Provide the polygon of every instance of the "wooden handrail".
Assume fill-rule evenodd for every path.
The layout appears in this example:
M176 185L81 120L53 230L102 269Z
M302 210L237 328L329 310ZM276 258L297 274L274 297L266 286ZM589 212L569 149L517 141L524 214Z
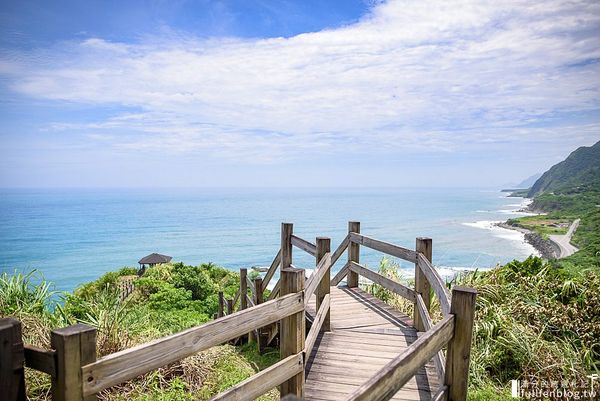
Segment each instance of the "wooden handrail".
M279 267L281 259L281 249L279 249L267 272L263 278L262 289L263 294L264 292L267 288L270 281L275 273Z
M347 235L332 255L331 260L331 265L333 266L341 256L346 249L347 249L350 242L349 237L349 235Z
M245 334L252 330L262 327L304 310L303 291L281 297L256 306L184 331L144 344L106 356L92 363L83 366L81 370L83 377L83 395L90 395L117 384L209 348Z
M319 263L315 269L315 271L307 281L305 288L305 304L309 302L310 297L311 297L321 281L326 272L327 273L331 263L331 257L330 253L326 253Z
M31 368L48 374L54 377L56 376L56 363L55 358L56 352L53 350L48 350L40 348L30 345L24 345L24 349L25 365Z
M418 312L425 327L425 331L429 331L433 326L433 322L423 300L421 294L416 294L416 304L415 306L418 310ZM445 358L441 349L433 358L438 378L442 381L444 377L445 373Z
M235 310L235 306L237 302L240 297L241 289L238 289L238 290L235 295L233 299L233 306Z
M450 312L450 294L438 272L427 259L424 255L418 252L418 260L417 264L429 282L439 300L442 311L444 316L448 316Z
M269 295L268 300L272 300L276 298L279 294L280 290L280 285L281 281L279 280L278 280L273 289Z
M378 240L354 232L350 232L349 237L350 241L384 253L415 263L417 262L417 253L413 250L401 247L393 244Z
M312 244L312 243L297 236L293 235L291 235L291 243L298 248L308 253L312 256L316 256L316 245Z
M378 401L388 400L422 368L432 357L436 353L444 347L450 340L453 337L455 321L454 315L449 315L437 324L429 331L425 333L421 336L405 350L382 368L366 382L351 394L347 399L354 401L362 400L367 401Z
M354 262L349 262L349 269L379 285L399 295L412 302L416 302L416 292L412 289L401 284L393 280Z
M310 330L306 337L304 351L307 359L311 353L326 316L328 311L330 310L330 296L328 293L324 298L318 311L316 315L313 323Z
M212 398L208 401L223 401L252 400L263 394L294 376L298 374L303 370L304 360L302 353L297 353L286 358L263 370Z
M253 281L248 277L246 277L247 283L247 288L250 289L251 292L254 296L256 289L255 291L255 286Z
M348 273L350 269L350 263L347 263L331 280L331 286L337 286L341 281Z

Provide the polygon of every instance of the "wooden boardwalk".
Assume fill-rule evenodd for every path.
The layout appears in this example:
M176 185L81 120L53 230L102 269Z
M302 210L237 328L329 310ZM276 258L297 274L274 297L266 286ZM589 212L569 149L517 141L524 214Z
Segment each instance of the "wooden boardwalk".
M306 365L305 400L337 400L344 399L417 339L417 332L412 325L412 319L358 288L338 287L331 287L331 332L320 333ZM430 400L433 393L437 390L439 383L433 363L429 362L391 399L396 400ZM315 300L311 300L307 308L307 314L314 316Z

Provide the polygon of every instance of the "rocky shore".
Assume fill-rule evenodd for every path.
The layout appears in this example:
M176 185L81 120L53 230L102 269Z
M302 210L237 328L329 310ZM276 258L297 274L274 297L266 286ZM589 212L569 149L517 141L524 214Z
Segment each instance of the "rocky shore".
M548 259L557 259L560 255L560 249L557 244L549 240L545 240L538 234L530 230L517 226L508 224L507 222L503 223L498 223L497 226L507 229L515 230L523 233L526 241L536 249L541 254L543 258Z

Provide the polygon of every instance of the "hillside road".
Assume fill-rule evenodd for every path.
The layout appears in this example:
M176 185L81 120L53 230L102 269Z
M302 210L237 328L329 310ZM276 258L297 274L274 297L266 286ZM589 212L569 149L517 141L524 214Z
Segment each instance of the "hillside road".
M578 249L570 243L573 234L577 228L580 222L580 219L576 219L570 226L566 234L564 235L549 235L549 239L556 244L557 244L560 249L560 254L557 258L563 258L569 256L578 251Z

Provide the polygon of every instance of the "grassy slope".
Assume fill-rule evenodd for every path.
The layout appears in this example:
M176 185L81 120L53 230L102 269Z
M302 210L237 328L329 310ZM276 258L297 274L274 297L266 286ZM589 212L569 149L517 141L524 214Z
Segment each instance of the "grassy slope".
M561 380L565 378L585 381L587 373L599 371L600 364L600 275L592 271L579 271L575 273L532 256L524 261L514 261L486 272L470 272L457 278L449 286L458 284L475 287L478 291L469 383L469 401L510 400L510 379ZM412 305L379 285L369 285L365 289L381 299L412 316ZM379 268L380 273L399 281L398 266L384 259ZM442 319L438 303L434 297L432 317L436 320Z
M64 305L56 302L49 285L34 274L28 276L3 274L0 278L0 317L13 316L22 321L26 343L49 348L49 333L51 329L81 322L95 326L98 330L98 355L105 355L206 322L216 311L217 292L223 290L227 298L236 293L240 275L210 264L195 267L175 264L150 268L138 282L138 289L123 303L119 302L115 288L120 276L132 274L131 268L108 273L97 280L80 287L72 294L62 294ZM263 355L258 354L252 344L239 347L228 345L218 346L160 369L101 393L100 400L168 401L199 399L207 399L277 361L280 357L277 350L269 350ZM29 400L49 400L49 376L28 369L26 374ZM272 391L259 399L264 400L278 399L277 391Z

